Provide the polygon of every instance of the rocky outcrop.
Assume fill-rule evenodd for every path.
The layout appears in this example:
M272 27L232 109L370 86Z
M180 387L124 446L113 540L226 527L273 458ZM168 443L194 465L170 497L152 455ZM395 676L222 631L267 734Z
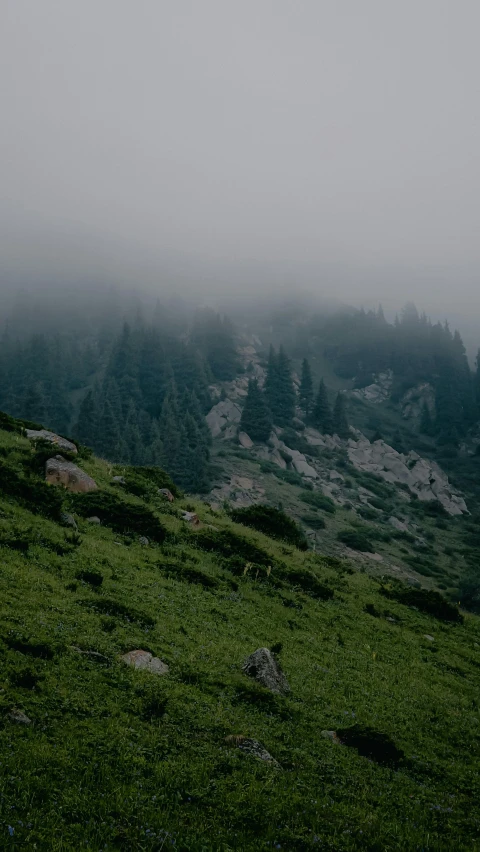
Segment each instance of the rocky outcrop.
M206 421L213 438L220 436L226 427L233 425L238 426L241 418L241 409L238 404L229 399L225 399L217 403L206 416Z
M254 443L246 432L241 431L238 435L238 440L241 446L246 449L253 449Z
M393 380L393 373L391 369L374 376L374 382L368 386L352 391L352 396L362 399L374 404L378 404L384 402L389 398Z
M120 660L126 664L136 669L145 670L157 675L164 675L168 673L169 669L168 665L158 658L153 656L150 652L141 649L137 649L126 653L120 657Z
M247 658L242 667L245 674L253 678L264 687L274 693L281 694L286 694L289 690L289 686L287 681L276 658L268 648L259 648Z
M408 420L418 429L421 423L424 407L427 407L432 419L435 417L435 391L431 384L425 382L417 385L406 392L402 398L401 403L403 417Z
M468 511L465 501L451 486L447 476L435 462L424 459L414 452L406 454L399 453L383 441L379 440L372 443L362 435L358 440L349 439L348 444L348 454L351 464L359 470L376 474L392 484L400 483L407 486L412 493L416 494L418 498L424 501L430 501L437 500L450 515L460 515Z
M56 485L60 485L64 487L68 490L75 493L84 493L97 490L98 486L94 480L80 468L71 462L66 461L60 454L46 461L45 474L45 478L47 482Z
M44 429L42 430L35 430L27 429L26 432L28 438L34 442L42 440L52 444L62 450L73 454L77 454L77 448L75 444L68 440L50 431Z

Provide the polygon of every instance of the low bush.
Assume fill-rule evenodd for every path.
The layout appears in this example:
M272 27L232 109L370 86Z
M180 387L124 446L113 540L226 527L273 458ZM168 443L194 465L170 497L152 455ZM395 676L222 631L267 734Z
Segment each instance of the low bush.
M400 603L408 606L415 607L420 611L445 622L462 623L464 618L457 607L449 602L437 591L411 587L406 587L400 584L395 584L388 586L384 586L380 589L380 593L387 598L395 600Z
M118 474L123 476L126 482L125 489L136 496L142 497L149 494L153 487L154 493L158 493L158 489L167 489L177 498L182 496L182 492L178 488L168 474L162 469L158 467L148 466L129 466L116 469Z
M33 476L27 476L19 472L13 467L4 462L0 461L0 492L17 501L31 512L56 520L60 520L62 508L62 492L58 489Z
M300 495L300 499L307 504L331 514L335 514L336 508L332 499L326 496L322 493L318 491L305 491Z
M324 520L321 516L317 515L310 514L301 516L301 520L310 528L314 530L324 529L327 526Z
M131 607L107 598L94 598L77 601L80 605L106 615L119 618L129 622L137 623L144 627L149 627L154 626L155 620L150 616Z
M372 543L362 531L345 529L338 532L337 535L337 540L344 544L350 548L362 552L374 552L374 548Z
M165 540L166 532L162 524L149 508L122 500L116 495L106 492L98 491L81 494L72 495L72 502L75 510L83 517L98 516L104 524L119 533L143 535L160 544Z
M197 533L192 533L192 542L197 547L203 550L216 553L229 559L233 558L239 560L267 566L271 564L272 560L271 556L263 549L246 538L228 530L210 530L204 529Z
M301 550L307 550L307 542L304 534L292 518L279 509L262 504L257 504L244 508L231 510L230 515L234 521L255 529L273 538L285 541L295 546Z
M281 573L281 577L294 587L298 587L304 592L310 596L322 600L328 600L334 597L334 593L332 589L319 581L314 572L307 569L298 569L294 570L288 570Z

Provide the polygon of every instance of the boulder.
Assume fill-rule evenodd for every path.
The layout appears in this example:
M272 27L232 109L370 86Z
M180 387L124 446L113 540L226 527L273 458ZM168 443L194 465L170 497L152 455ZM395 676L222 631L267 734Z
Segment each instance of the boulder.
M395 529L400 532L408 532L408 525L400 520L394 516L390 516L389 521L390 525Z
M114 484L125 485L126 483L125 477L124 477L120 475L115 475L117 476L112 477L112 484Z
M238 736L236 737L227 737L226 742L230 745L235 745L244 753L256 759L270 764L276 768L280 768L280 764L278 762L264 747L259 741L246 737Z
M344 477L342 474L335 470L330 470L329 473L329 477L330 481L338 483L343 482L344 482Z
M168 502L172 502L175 500L174 496L170 490L166 488L158 488L158 493L165 497Z
M219 402L214 406L206 416L206 421L213 437L218 437L226 426L239 423L241 418L241 410L239 406L231 400L227 399Z
M41 440L45 441L54 445L60 449L73 454L77 454L77 448L74 443L50 431L44 429L40 430L35 430L27 429L26 432L28 438L34 442Z
M140 537L139 535L138 541L140 545L145 547L149 545L149 539L145 536L141 535Z
M301 458L292 458L292 464L296 472L307 478L314 479L318 479L318 474L316 470L306 461L305 457Z
M31 725L31 719L22 711L16 708L12 708L8 714L8 717L11 722L18 724L27 725Z
M62 511L61 517L62 523L66 526L70 527L76 531L78 527L74 517L70 514Z
M45 474L46 481L52 484L59 485L74 493L84 493L97 490L98 486L94 480L80 468L71 462L66 461L60 454L46 461Z
M271 452L268 459L282 469L286 471L287 465L285 460L278 450L274 448Z
M253 678L264 687L274 693L279 694L286 694L289 690L289 686L287 681L276 658L268 648L259 648L246 659L242 668L244 673Z
M250 449L254 446L253 442L249 436L246 432L241 431L238 435L238 440L241 446L246 449Z
M101 521L99 517L97 516L91 516L86 519L88 523L95 525L100 525L101 523Z
M169 669L168 665L161 661L158 657L154 657L150 652L141 649L137 649L126 653L120 657L120 660L126 664L136 669L144 670L159 675L164 675L168 673Z
M200 521L197 514L193 512L184 511L182 514L182 520L194 526L200 526Z

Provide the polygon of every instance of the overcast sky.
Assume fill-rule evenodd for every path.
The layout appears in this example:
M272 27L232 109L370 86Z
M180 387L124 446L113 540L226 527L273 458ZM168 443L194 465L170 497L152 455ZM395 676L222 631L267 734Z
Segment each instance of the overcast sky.
M137 284L189 282L200 290L209 284L253 291L261 287L306 288L367 304L378 299L392 306L411 298L428 310L453 309L480 322L480 2L472 0L0 0L0 271L2 278L110 278Z

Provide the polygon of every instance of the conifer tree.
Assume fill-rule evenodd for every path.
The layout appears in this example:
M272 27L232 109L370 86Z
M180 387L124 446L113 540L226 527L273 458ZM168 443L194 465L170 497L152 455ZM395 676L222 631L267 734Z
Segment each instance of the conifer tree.
M248 391L241 417L240 426L242 430L246 432L253 441L264 442L268 440L272 427L272 421L270 413L266 403L264 394L259 387L257 379L250 379L248 386Z
M314 396L313 386L313 382L310 364L306 358L304 358L302 363L301 382L299 392L299 400L300 406L304 412L307 419L308 420L312 409Z
M89 390L81 403L77 422L74 428L74 435L81 443L89 447L94 448L98 437L99 419L99 409L96 394L91 390Z
M338 435L341 438L348 438L350 434L346 412L345 397L340 391L337 395L333 412L333 425L334 433Z
M47 421L47 403L43 387L41 382L36 382L28 388L24 403L24 417L41 425L50 425Z
M293 419L295 411L295 393L291 373L290 362L282 346L277 355L271 346L269 357L265 387L266 401L271 412L274 424L282 426L289 426Z
M323 434L332 434L333 430L333 421L332 412L330 407L326 388L323 377L320 382L311 416L312 425Z
M422 408L420 426L420 431L426 435L432 435L434 430L434 426L428 404L424 400Z

